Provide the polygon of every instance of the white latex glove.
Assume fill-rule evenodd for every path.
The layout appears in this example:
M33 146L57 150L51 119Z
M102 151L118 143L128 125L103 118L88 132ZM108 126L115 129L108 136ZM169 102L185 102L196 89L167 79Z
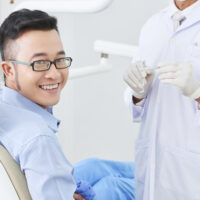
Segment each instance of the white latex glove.
M184 63L163 63L159 64L157 69L156 70L156 71L159 75L159 79L160 79L162 83L173 85L179 88L183 95L187 96L193 99L198 99L196 98L200 97L200 81L196 79L193 73L192 65L190 63L186 63L182 62Z
M146 97L148 92L148 90L152 82L154 76L154 72L152 69L146 68L144 62L140 62L133 63L131 66L124 75L124 81L132 88L133 92L133 96L139 99L142 99Z

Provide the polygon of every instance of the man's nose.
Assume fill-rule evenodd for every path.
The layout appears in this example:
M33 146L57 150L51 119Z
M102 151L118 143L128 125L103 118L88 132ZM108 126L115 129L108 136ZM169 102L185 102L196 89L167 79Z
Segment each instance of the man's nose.
M52 63L49 70L46 71L45 76L47 78L55 79L59 77L60 75L60 73L58 69L57 70L54 63Z

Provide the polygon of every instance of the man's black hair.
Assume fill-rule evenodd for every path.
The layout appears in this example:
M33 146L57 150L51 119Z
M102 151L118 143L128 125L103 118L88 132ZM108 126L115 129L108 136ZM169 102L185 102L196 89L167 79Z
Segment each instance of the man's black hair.
M9 42L14 40L18 38L20 35L26 31L31 30L51 30L56 29L54 30L58 31L57 24L57 19L54 17L50 16L46 13L42 11L36 10L31 11L31 10L26 9L22 9L12 13L5 19L0 28L0 50L2 61L4 61L10 55L6 55L7 53L6 49Z

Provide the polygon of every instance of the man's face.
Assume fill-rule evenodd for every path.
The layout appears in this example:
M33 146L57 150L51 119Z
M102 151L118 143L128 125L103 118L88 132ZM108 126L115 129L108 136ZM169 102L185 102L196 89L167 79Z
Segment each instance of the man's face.
M68 68L64 69L56 69L54 65L52 64L49 70L40 72L33 71L31 66L21 65L23 64L17 64L15 67L15 84L15 89L24 96L36 103L40 105L44 108L57 104L59 100L61 91L66 83L68 76ZM16 44L18 48L17 56L14 59L18 61L28 62L32 62L38 60L49 60L53 61L56 59L65 57L65 55L60 37L56 30L44 31L39 31L35 30L33 31L28 31L24 33L16 40Z

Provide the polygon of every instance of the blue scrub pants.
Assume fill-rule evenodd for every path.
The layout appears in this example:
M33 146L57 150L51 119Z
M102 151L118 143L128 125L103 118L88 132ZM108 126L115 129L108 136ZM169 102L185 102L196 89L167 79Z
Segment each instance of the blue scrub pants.
M74 177L76 181L83 180L89 182L96 194L94 200L135 200L134 181L134 162L127 162L109 161L95 158L91 158L78 162L74 167Z

